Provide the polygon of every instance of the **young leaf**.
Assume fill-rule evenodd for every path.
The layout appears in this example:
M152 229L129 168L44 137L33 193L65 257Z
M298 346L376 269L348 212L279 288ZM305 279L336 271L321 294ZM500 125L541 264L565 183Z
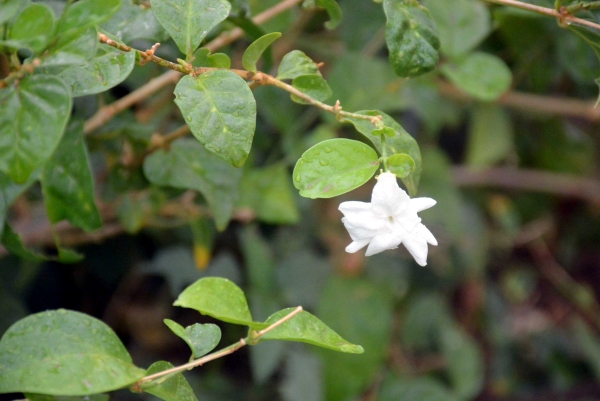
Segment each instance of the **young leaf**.
M281 32L273 32L262 36L249 45L242 57L242 64L245 69L252 72L257 72L256 64L265 50L276 40L281 36Z
M135 62L135 52L124 52L105 44L99 44L97 48L95 56L84 64L72 65L60 70L52 70L70 86L73 97L89 95L106 91L124 81L133 69Z
M156 18L167 31L173 39L182 53L189 59L211 29L217 25L228 16L231 9L230 3L225 0L151 0L150 3L154 14Z
M284 79L293 79L302 75L320 75L320 73L318 65L304 53L299 50L293 50L284 56L278 68L278 74L277 79L283 80Z
M407 154L401 153L389 157L388 162L389 170L399 178L404 178L406 177L415 170L415 162L411 156Z
M145 371L136 367L126 349L114 332L103 322L90 316L77 312L60 309L31 315L12 325L0 340L0 393L23 392L58 395L89 395L114 390L132 384L144 376Z
M81 0L68 6L61 17L60 17L56 33L57 36L72 35L79 33L91 27L99 24L109 19L121 6L121 0Z
M493 55L481 52L475 52L470 54L460 61L445 64L441 69L442 74L448 78L454 85L476 98L485 101L494 101L509 89L512 81L512 73L506 64L499 58Z
M332 93L331 89L325 79L319 74L301 75L293 79L292 86L297 89L315 99L319 101L324 101L331 97ZM293 94L292 93L291 99L296 102L302 104L308 104L308 102L301 98Z
M375 117L382 116L384 125L394 129L397 133L392 137L386 138L386 152L389 157L398 153L404 153L409 155L415 162L415 170L402 180L412 198L416 195L420 179L422 167L421 154L418 144L414 138L409 134L390 116L378 110L365 110L356 112L358 114L366 115ZM360 132L372 142L381 154L382 148L380 137L371 135L376 128L370 121L360 119L348 118L345 120L351 122L359 132Z
M95 204L93 182L87 150L85 146L83 132L83 122L74 120L68 127L59 145L50 159L44 166L41 181L45 204L49 219L53 223L66 219L74 225L82 228L87 231L91 231L100 228L102 224L102 220Z
M164 322L172 332L184 340L190 348L192 352L192 357L195 359L199 358L205 355L217 346L221 338L221 332L218 326L211 324L195 324L184 328L175 321L168 319L164 319Z
M5 0L0 2L0 24L4 23L9 20L18 13L20 9L27 5L27 0Z
M41 57L42 63L42 67L54 67L74 65L85 64L94 57L98 44L98 34L95 27L92 27L76 35L63 36L59 38L57 42L50 47L46 53ZM40 71L54 75L55 71L42 68Z
M144 392L146 392L167 401L198 401L193 390L188 382L185 378L182 373L178 373L164 381L152 386L143 388ZM163 361L157 361L150 366L145 374L150 375L173 368L171 363Z
M308 312L303 311L267 333L260 338L263 340L277 340L298 341L341 352L348 353L360 354L365 351L361 346L350 343L341 337L316 317ZM287 308L272 315L266 320L265 324L270 325L276 322L292 312L296 308Z
M305 6L314 6L325 9L329 15L330 21L325 23L326 28L330 29L334 29L341 23L342 17L342 10L335 0L310 0L304 2Z
M59 143L67 122L71 108L71 100L69 90L63 81L57 77L35 74L25 78L17 84L0 90L0 155L0 171L6 172L12 180L19 184L25 182L33 171L44 164Z
M207 56L208 61L208 65L209 67L225 69L229 69L231 65L231 61L228 55L224 53L216 53Z
M379 166L378 155L372 148L362 142L346 139L332 139L321 142L307 150L297 162L293 174L295 187L300 190L300 196L312 198L330 198L350 191L362 185L371 178Z
M174 92L176 97L175 102L179 107L193 134L207 149L236 167L240 167L245 163L252 144L256 123L256 103L252 93L245 81L232 71L218 70L205 73L196 78L185 76L179 81Z
M387 19L386 28L386 39L390 54L389 55L390 62L397 75L403 77L414 77L433 70L439 59L438 51L440 44L435 25L428 10L420 5L416 0L384 0L383 5Z
M235 324L244 325L248 326L254 329L262 329L268 325L253 321L244 293L240 288L228 279L215 277L207 277L197 281L185 289L178 297L173 305L183 307L194 309L205 315L209 315L219 320Z
M54 20L54 16L52 10L47 6L43 4L31 4L23 9L14 21L5 44L7 46L17 48L28 48L37 53L43 50L48 43L53 28Z
M242 174L241 170L237 169L206 151L203 146L193 139L185 138L174 142L169 150L159 150L147 157L144 163L144 172L149 181L157 185L168 186L179 188L197 190L203 195L212 211L218 230L224 230L231 218L233 207L238 198L238 184Z

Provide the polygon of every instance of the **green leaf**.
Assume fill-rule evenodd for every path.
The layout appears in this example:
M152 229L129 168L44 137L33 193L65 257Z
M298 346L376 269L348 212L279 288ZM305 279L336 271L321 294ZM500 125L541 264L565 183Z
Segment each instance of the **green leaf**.
M0 3L0 24L4 23L12 18L18 13L20 9L27 5L28 1L26 0L2 0Z
M105 44L99 44L97 48L95 56L84 64L72 65L60 70L54 72L70 86L73 97L95 94L106 91L124 81L129 75L133 69L135 62L135 52L124 52Z
M513 149L514 145L513 140L513 129L510 117L505 110L498 106L484 104L476 106L473 110L469 132L469 139L467 149L467 164L476 167L483 167L492 165L506 158Z
M41 181L45 204L49 219L53 224L66 219L74 225L82 228L87 231L91 231L101 227L102 221L94 199L94 183L87 151L85 146L82 121L73 121L67 129L59 145L50 159L44 166Z
M87 396L62 396L44 395L40 394L24 393L25 397L30 401L109 401L109 395L105 394L95 394Z
M150 3L154 14L156 18L167 31L176 43L180 51L186 55L189 59L211 29L217 25L227 17L231 9L230 3L225 0L151 0Z
M455 395L439 381L426 377L410 378L412 379L402 378L390 377L383 382L377 401L393 401L409 399L411 401L458 401L463 400Z
M379 166L378 154L370 147L362 142L346 139L332 139L321 142L307 150L297 162L293 174L295 187L300 190L300 196L312 198L330 198L350 191L362 185L371 178Z
M184 340L190 348L194 359L202 357L215 348L218 344L221 338L221 332L218 326L211 324L201 324L197 323L193 325L184 328L175 321L168 319L164 319L164 322L172 332Z
M225 69L229 69L231 65L231 61L228 55L224 53L217 53L209 55L208 56L209 67Z
M205 150L203 146L193 139L185 138L175 141L172 145L170 150L158 150L147 157L144 163L144 172L149 181L157 185L196 190L202 193L212 211L218 230L224 230L230 220L234 205L238 197L238 184L241 177L242 171L233 167Z
M420 5L416 0L384 0L383 5L387 19L386 28L386 39L389 50L389 59L392 66L397 75L403 77L413 77L421 75L434 69L439 59L438 51L440 44L435 24L428 10Z
M455 57L466 54L478 46L481 42L490 32L492 28L489 9L482 3L469 0L456 0L450 1L428 0L423 0L422 3L430 12L437 25L441 46L442 53L450 57Z
M193 390L185 378L182 373L178 373L165 380L165 381L153 386L143 388L144 392L154 395L166 401L197 401L197 397L195 395ZM157 361L150 366L145 374L150 375L173 368L171 363L163 361Z
M302 75L320 75L319 68L317 64L304 53L299 50L294 50L284 55L278 68L278 74L277 79L281 80L286 79L293 79Z
M4 246L10 253L19 257L26 260L38 262L46 259L44 255L34 252L26 248L22 240L18 234L6 223L4 223L4 227L0 241ZM0 373L1 371L1 365L0 367ZM0 387L1 389L1 382Z
M54 16L52 10L44 4L31 4L23 9L17 17L11 27L7 40L4 44L7 46L17 48L28 48L37 53L43 50L47 45L51 35L54 23Z
M497 57L483 52L475 52L470 54L460 61L445 64L441 67L441 71L452 83L465 92L478 99L485 101L494 101L504 93L509 90L512 79L511 71L505 63Z
M285 322L281 324L261 337L261 340L280 340L304 342L321 347L341 352L348 353L360 354L365 351L361 346L350 343L341 337L316 317L308 312L302 311L297 315ZM269 326L280 320L295 310L297 308L287 308L272 315L266 320L265 324Z
M457 327L453 325L447 325L441 332L441 348L447 365L447 369L454 392L462 399L472 399L479 394L483 387L485 376L485 363L482 352L476 342Z
M259 220L273 224L296 224L299 220L299 212L295 201L289 173L285 164L275 164L264 168L252 170L246 173L241 181L240 196L240 206L246 206L252 208Z
M405 178L410 174L414 172L416 167L414 159L408 154L401 153L391 156L388 160L388 164L389 170L399 178Z
M61 138L71 110L71 100L68 88L62 80L56 77L36 74L25 78L17 84L0 90L0 155L0 171L6 172L12 180L19 184L25 182L34 170L41 166L49 159Z
M343 14L342 15L342 10L338 4L335 0L306 0L304 4L306 8L306 6L314 6L325 9L329 15L330 21L325 23L326 28L330 29L334 29L341 23Z
M307 95L319 101L325 101L333 94L327 82L320 74L300 75L293 79L292 86ZM302 104L310 104L306 101L292 93L291 98L294 102Z
M126 349L114 332L103 322L90 316L77 312L60 309L56 311L48 311L29 316L12 325L0 340L0 393L27 392L55 395L81 396L114 390L134 383L144 376L145 371L136 367Z
M56 36L73 35L83 31L93 26L98 25L107 20L122 6L120 0L81 0L68 6L63 13L59 20Z
M179 107L193 134L208 150L237 167L241 166L245 163L251 147L256 125L256 103L251 91L244 80L233 72L224 70L218 70L205 73L196 78L185 76L180 80L175 89L175 102Z
M228 279L215 277L207 277L199 280L186 288L178 297L173 305L183 307L194 309L205 315L211 316L219 320L236 324L245 325L257 330L266 327L267 325L253 321L245 296L241 289L235 284Z
M109 32L121 41L125 43L130 43L134 40L139 39L146 39L155 42L163 42L169 39L169 35L159 23L156 19L151 9L140 4L135 4L130 0L121 0L122 6L120 10L108 21L103 24L100 28Z
M252 72L257 72L257 68L256 65L265 50L276 40L281 36L281 32L273 32L262 36L249 45L242 57L242 64L245 69Z
M96 50L99 45L98 40L98 34L95 27L91 27L85 31L74 35L62 36L55 44L51 46L47 52L47 54L42 57L42 68L39 71L51 74L55 74L54 70L46 70L43 67L52 67L65 66L77 64L85 64L96 55Z
M397 134L390 138L386 138L386 151L388 156L400 153L408 154L414 160L415 164L414 172L410 173L407 177L401 178L412 198L416 195L421 175L422 167L421 153L418 144L414 138L409 134L390 116L378 110L366 110L356 112L356 114L371 116L382 116L384 125L388 127L393 128ZM371 134L376 128L370 121L352 118L346 118L346 121L351 122L359 132L372 141L379 152L382 152L381 138Z

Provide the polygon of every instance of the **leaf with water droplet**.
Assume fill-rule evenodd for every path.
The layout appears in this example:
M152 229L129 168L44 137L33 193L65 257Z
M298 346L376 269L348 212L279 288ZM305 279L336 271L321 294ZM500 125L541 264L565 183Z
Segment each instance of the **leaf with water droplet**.
M218 326L211 324L201 324L197 323L193 325L184 328L175 321L168 319L164 319L164 322L172 332L184 340L192 350L192 358L195 359L201 357L214 349L218 344L221 338L221 332Z
M296 164L293 174L295 178L295 187L300 190L300 195L311 198L330 198L350 191L362 185L372 177L379 165L378 155L372 148L362 142L346 139L332 139L321 142L307 150Z
M131 358L126 349L114 332L103 322L90 316L74 311L48 311L26 317L13 324L4 334L0 340L0 393L23 392L69 396L78 395L89 395L118 389L133 384L144 376L145 371L133 365ZM43 354L44 359L37 358ZM47 327L46 332L41 329Z
M364 352L361 346L350 343L344 339L315 316L306 311L302 311L297 315L273 329L261 337L261 340L281 340L303 342L340 352L360 354ZM272 315L266 320L265 324L271 325L293 312L295 308L287 308Z

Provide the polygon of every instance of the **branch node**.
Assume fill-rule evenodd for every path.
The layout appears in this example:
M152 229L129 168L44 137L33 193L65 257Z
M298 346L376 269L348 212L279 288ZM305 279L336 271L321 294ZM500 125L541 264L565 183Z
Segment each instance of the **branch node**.
M155 43L152 47L144 52L139 53L141 56L140 65L144 65L148 63L149 62L151 62L157 49L161 44L159 43Z

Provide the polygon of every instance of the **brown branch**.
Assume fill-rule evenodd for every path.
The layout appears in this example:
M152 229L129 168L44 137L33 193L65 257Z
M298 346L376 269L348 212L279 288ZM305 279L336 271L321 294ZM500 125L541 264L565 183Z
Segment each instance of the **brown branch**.
M475 186L480 187L497 187L512 190L520 190L546 193L569 198L579 199L600 206L600 181L563 173L556 173L538 170L532 170L500 167L490 168L483 170L475 170L462 166L452 168L452 176L456 185L463 187Z

